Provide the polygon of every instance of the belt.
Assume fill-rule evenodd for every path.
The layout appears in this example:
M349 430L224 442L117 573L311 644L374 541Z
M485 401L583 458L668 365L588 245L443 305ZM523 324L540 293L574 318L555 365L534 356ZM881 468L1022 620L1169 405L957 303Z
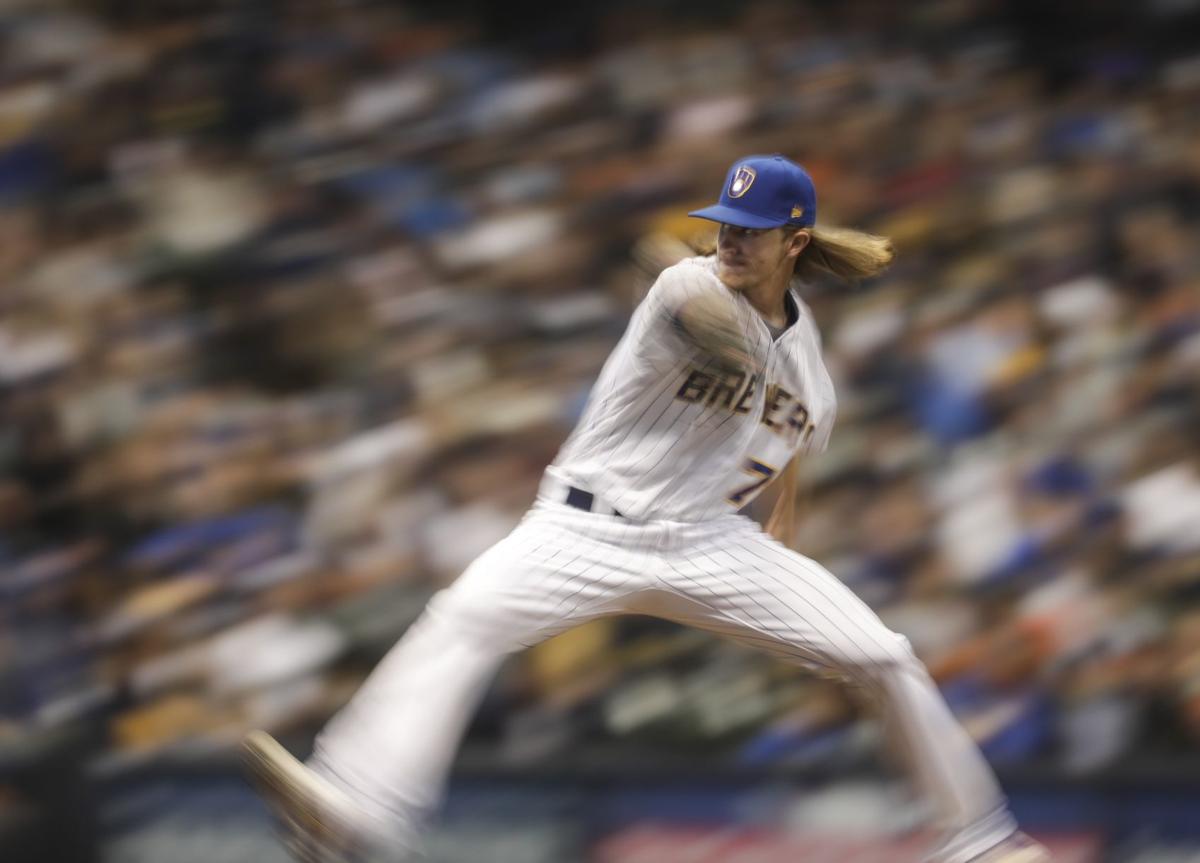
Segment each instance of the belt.
M612 515L623 518L625 517L612 506L606 504L593 493L582 488L571 485L548 474L543 477L539 492L546 497L559 503L563 503L586 512L605 515Z

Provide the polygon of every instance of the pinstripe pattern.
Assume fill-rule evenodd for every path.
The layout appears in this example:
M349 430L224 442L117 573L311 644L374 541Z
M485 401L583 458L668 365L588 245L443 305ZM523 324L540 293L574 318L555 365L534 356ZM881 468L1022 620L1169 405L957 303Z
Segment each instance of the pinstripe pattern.
M678 388L691 361L690 357L679 360L662 375L662 386L649 394L643 392L634 397L625 392L621 392L620 408L615 408L612 413L588 410L582 418L578 428L589 428L589 434L575 443L569 442L577 453L576 458L586 462L604 454L616 450L632 431L621 419L632 411L638 411L637 421L666 393ZM612 396L611 391L605 398L607 402Z
M685 459L679 464L675 477L664 485L661 493L664 501L664 507L676 507L678 501L690 494L694 494L694 481L689 481L696 471L703 471L714 460L705 457L705 450L696 449L686 453ZM736 415L731 414L717 423L697 440L706 447L713 443L716 432L726 429L726 434L719 444L727 444L738 436L746 434L742 425L736 421ZM731 458L726 454L721 460L739 463L740 457ZM720 503L721 509L729 509L723 498ZM743 480L739 476L738 483Z
M687 479L693 470L706 468L705 460L694 453L684 453L685 457L679 465L679 472L674 480L663 483L659 492L664 506L673 506L678 499L691 491L691 484ZM742 431L731 417L727 417L712 425L708 429L698 440L706 444L715 441L719 433L725 431L719 442L727 444L735 440ZM656 471L670 455L681 455L668 446L648 470ZM627 490L619 499L627 501L633 497L634 493Z
M840 674L839 668L824 660L821 653L805 645L784 641L779 634L789 628L787 622L770 608L752 595L742 595L736 603L725 602L715 587L686 574L668 561L666 565L676 578L687 582L682 590L676 589L679 595L691 600L704 611L671 617L676 621L708 630L720 635L733 638L760 648L768 647L773 654L789 659L795 659L835 674ZM706 602L695 595L695 589L712 598ZM779 626L774 629L763 617L773 619Z

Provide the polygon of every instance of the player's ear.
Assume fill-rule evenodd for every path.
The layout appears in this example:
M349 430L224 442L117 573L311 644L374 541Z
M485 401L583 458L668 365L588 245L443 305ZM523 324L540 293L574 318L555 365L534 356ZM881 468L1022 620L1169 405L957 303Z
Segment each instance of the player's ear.
M811 240L811 233L803 228L792 233L788 239L788 243L786 253L789 258L796 258L805 249Z

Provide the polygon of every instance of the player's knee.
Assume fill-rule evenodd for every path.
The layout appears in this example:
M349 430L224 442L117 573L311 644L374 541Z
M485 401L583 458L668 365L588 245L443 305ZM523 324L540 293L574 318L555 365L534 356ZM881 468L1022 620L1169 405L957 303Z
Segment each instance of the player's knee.
M499 605L494 598L484 591L460 589L452 586L435 594L430 601L427 608L428 615L443 624L464 631L496 625Z
M881 627L868 644L861 644L863 656L857 664L868 674L899 672L924 669L921 663L916 656L908 639L902 634Z

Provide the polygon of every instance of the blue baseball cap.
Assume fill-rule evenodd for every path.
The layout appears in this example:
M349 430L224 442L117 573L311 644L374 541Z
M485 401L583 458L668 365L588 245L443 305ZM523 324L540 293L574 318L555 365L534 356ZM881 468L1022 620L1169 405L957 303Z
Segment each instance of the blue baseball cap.
M690 216L750 229L766 229L783 226L810 227L816 222L816 193L810 176L801 166L779 154L748 156L738 160L730 169L717 204L690 212Z

